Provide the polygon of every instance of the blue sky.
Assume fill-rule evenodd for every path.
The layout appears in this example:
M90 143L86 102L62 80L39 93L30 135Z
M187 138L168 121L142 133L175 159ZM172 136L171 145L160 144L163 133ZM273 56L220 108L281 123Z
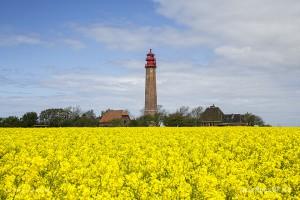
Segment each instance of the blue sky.
M130 0L126 1L114 0L65 1L51 0L29 0L25 1L7 0L0 0L0 117L15 115L20 116L27 111L40 111L47 108L54 107L80 106L83 110L94 109L97 113L108 108L127 109L137 117L144 105L144 72L145 55L149 48L153 48L158 60L158 102L171 112L183 105L194 107L200 105L205 107L214 104L221 107L225 113L239 113L252 112L261 116L268 123L275 125L300 126L300 80L300 56L300 2L295 0L278 1L264 0L250 0L240 1L230 0L222 2L215 0L208 1L202 0Z

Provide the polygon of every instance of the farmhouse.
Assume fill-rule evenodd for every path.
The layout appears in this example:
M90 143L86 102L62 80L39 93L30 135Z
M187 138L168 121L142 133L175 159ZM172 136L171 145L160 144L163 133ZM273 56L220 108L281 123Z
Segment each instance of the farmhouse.
M213 106L208 107L203 113L201 117L201 125L204 126L245 126L248 124L245 122L244 115L240 114L224 114L220 108L215 106L216 105L211 105Z
M100 126L126 126L129 124L130 120L129 114L128 111L124 110L108 110L101 116L100 121Z

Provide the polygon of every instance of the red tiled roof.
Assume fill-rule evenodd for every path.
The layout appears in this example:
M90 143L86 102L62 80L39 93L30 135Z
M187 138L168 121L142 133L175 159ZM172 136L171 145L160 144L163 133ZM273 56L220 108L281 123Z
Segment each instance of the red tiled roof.
M123 110L110 110L103 114L103 115L100 120L100 123L107 123L112 121L113 120L117 119L121 119L125 117L128 117L129 119L129 115L127 111Z

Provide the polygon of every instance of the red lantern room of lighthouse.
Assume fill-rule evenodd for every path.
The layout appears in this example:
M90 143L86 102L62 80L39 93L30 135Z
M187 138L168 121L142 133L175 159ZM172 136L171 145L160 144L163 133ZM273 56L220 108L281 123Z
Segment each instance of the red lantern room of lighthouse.
M156 63L155 54L152 53L152 49L150 49L147 55L146 61L148 62L145 64L145 68L156 68Z

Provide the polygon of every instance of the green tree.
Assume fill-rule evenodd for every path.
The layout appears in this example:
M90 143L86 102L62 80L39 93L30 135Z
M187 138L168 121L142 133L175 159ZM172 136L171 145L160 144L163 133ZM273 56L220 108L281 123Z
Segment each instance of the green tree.
M138 126L142 127L149 126L159 126L162 124L163 124L164 119L167 114L166 110L165 109L164 110L162 105L158 105L157 108L157 112L156 114L152 116L153 115L143 115L144 113L143 109L142 112L141 110L142 116L135 118L137 119L132 119L129 125L130 126Z
M94 127L99 125L99 118L97 118L93 110L91 110L84 112L75 122L75 126L84 127Z
M3 127L20 127L21 125L19 118L15 116L10 116L8 117L3 119L2 121Z
M67 109L58 108L54 108L52 109L47 109L41 112L39 116L40 123L51 126L56 127L67 126L71 126L72 124L71 111Z
M188 106L181 106L177 111L168 115L164 117L164 123L166 126L170 126L174 127L179 126L177 127L186 126L194 126L194 121L189 110L190 110Z
M126 121L125 123L123 119L115 119L111 121L111 126L114 127L120 127L127 126Z
M22 126L27 127L33 127L36 123L37 125L38 116L36 112L28 112L24 114L21 119Z
M141 116L135 119L136 120L131 120L130 124L128 125L131 126L137 126L141 127L154 126L158 126L158 119L157 121L158 117L157 116L145 115L143 116Z
M246 123L250 126L264 126L265 124L263 120L260 116L255 115L251 113L247 113L244 115L244 119Z
M174 127L178 127L183 126L184 118L184 117L181 113L177 112L170 114L165 117L163 123L165 124L163 125Z
M3 127L3 124L4 118L0 118L0 127Z

